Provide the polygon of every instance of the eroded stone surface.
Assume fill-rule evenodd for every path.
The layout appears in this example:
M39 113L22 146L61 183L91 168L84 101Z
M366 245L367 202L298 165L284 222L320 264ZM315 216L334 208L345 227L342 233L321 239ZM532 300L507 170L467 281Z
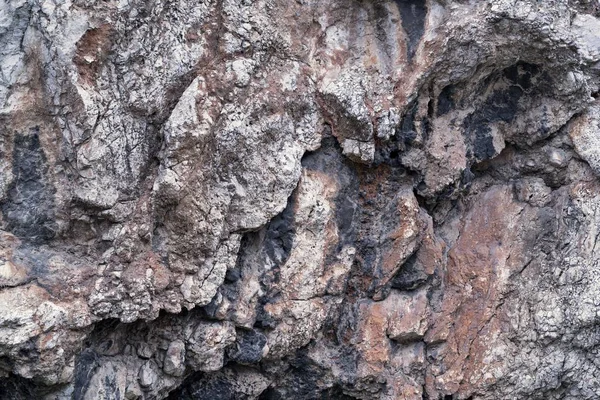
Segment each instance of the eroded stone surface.
M600 9L593 1L452 1L416 0L370 1L141 1L119 2L12 0L0 4L0 398L89 399L221 398L226 399L331 398L386 399L594 399L598 395L598 253L600 146Z

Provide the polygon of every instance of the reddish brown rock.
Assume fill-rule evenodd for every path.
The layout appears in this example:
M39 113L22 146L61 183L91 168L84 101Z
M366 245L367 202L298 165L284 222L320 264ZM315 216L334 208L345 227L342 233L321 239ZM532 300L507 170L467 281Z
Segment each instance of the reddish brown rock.
M141 1L117 2L12 0L0 4L0 398L81 399L319 399L594 399L598 397L599 275L598 118L600 19L598 8L583 0L390 1Z

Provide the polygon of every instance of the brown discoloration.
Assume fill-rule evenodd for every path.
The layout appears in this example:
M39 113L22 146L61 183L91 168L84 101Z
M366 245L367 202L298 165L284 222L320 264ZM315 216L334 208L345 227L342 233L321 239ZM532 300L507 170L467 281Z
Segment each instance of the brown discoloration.
M532 218L523 211L523 206L514 202L510 185L493 188L481 197L467 216L460 230L460 237L449 253L446 273L443 284L444 294L441 311L432 317L433 325L426 338L429 343L444 342L440 356L442 369L429 368L433 377L428 384L428 393L459 394L467 396L478 386L487 372L496 366L483 361L502 329L502 300L508 286L508 277L522 264L523 242L512 234L516 226Z
M165 396L183 381L163 376L164 357L174 339L196 347L198 359L186 371L225 369L202 377L205 383L227 376L236 360L223 367L223 347L231 343L236 330L268 336L268 347L253 349L274 359L259 365L273 384L263 396L285 397L307 388L307 399L345 394L358 398L407 399L479 396L505 398L515 375L496 382L501 347L510 319L504 303L524 300L523 278L536 294L541 281L560 299L586 283L555 284L548 270L556 266L562 280L594 272L598 217L596 186L562 188L563 199L550 190L582 178L585 167L561 132L539 143L501 153L504 164L474 165L463 124L466 114L484 112L483 124L513 110L546 120L538 125L551 134L564 124L550 112L530 112L532 107L563 109L565 119L588 107L590 91L597 90L597 75L581 54L586 43L573 42L581 32L569 32L572 9L538 5L527 18L507 17L528 7L511 7L510 1L408 3L428 8L427 24L413 60L407 61L406 36L393 1L207 2L85 2L38 5L28 4L8 19L28 31L9 58L27 51L24 70L19 62L9 77L2 149L2 173L11 169L12 136L37 130L58 195L57 211L64 234L36 248L0 237L0 255L7 260L0 272L0 297L21 314L44 306L52 312L36 314L32 331L14 346L1 346L0 376L12 372L51 386L40 390L69 386L69 369L59 383L48 371L74 362L51 359L68 348L82 349L70 335L84 332L91 318L121 318L123 323L98 362L105 373L96 376L91 394L113 377L124 391L131 382L126 398ZM506 97L495 98L493 107L481 110L482 92L500 90L493 79L517 58L539 65L557 83L550 98L531 98L505 110ZM92 171L120 190L104 211L69 203L75 177L91 179ZM323 120L329 120L350 161L328 148L315 163L326 171L300 174L302 154L317 149ZM548 184L536 215L531 213L531 202L513 200L508 183L527 174ZM597 299L598 279L594 279L576 317L569 320L590 319L568 332L577 334L598 322L595 308L582 306ZM53 297L82 310L75 328L53 325ZM144 364L158 367L143 392L135 393L141 361L130 347L151 343L154 350L137 352ZM595 373L593 362L564 338L551 343ZM565 380L542 384L565 391L573 371L554 359L550 376ZM535 216L571 236L561 243L544 230L526 231ZM524 256L534 257L541 241L551 266L534 265L521 274ZM554 148L568 166L549 168L535 147ZM74 39L73 15L89 21L109 21ZM522 121L500 133L512 139L529 136ZM525 371L539 371L515 350L506 359L523 362ZM88 161L100 143L111 143L98 157L96 170ZM31 339L47 352L25 357ZM1 321L4 328L22 319L17 313ZM197 309L177 315L158 315L161 309L178 314L183 306ZM540 397L539 386L523 385L532 397ZM212 325L205 334L197 335L199 323ZM523 336L533 330L522 326L513 336ZM90 336L93 352L104 344ZM540 332L556 339L558 328ZM522 348L541 347L537 338ZM442 94L449 85L461 94ZM355 166L350 157L373 165ZM576 231L584 224L592 226L585 234ZM73 87L72 66L80 79ZM237 389L235 376L226 387ZM133 327L135 319L152 319ZM218 300L222 309L211 313ZM545 21L557 22L548 30Z
M362 218L372 218L372 222L361 227L358 233L360 238L366 240L376 235L378 243L376 250L378 254L376 267L370 276L355 281L363 290L373 290L377 299L381 299L383 294L380 290L388 284L400 267L416 249L420 241L425 222L422 212L412 191L409 187L397 188L404 179L388 166L384 165L373 169L358 167L358 174L360 185L360 194L359 201ZM362 254L356 255L362 262Z
M48 173L49 180L55 180L56 169L55 165L61 161L60 144L63 138L61 129L51 111L52 107L48 100L47 85L43 64L43 50L41 44L37 43L28 48L24 57L27 80L26 85L16 85L13 92L12 100L17 106L13 106L14 110L6 116L0 114L0 123L4 125L3 138L6 142L4 149L6 153L2 155L4 159L12 162L13 150L13 139L16 134L24 134L34 130L38 133L41 148L49 166Z
M424 267L424 274L431 275L438 271L443 267L445 259L444 255L445 255L446 246L445 242L437 237L434 231L433 222L430 216L425 216L425 224L424 233L421 244L416 254L417 260L420 265Z
M429 327L429 321L430 313L426 290L422 290L411 293L403 294L394 291L384 302L387 306L390 313L388 321L387 332L388 337L398 342L408 342L421 340Z
M411 294L407 294L393 291L385 300L376 302L363 300L358 303L356 312L357 316L356 323L351 341L359 355L358 366L358 377L365 378L387 379L392 398L402 398L413 399L415 395L421 393L421 385L405 375L403 371L423 369L424 360L423 347L419 342L428 328L428 320L430 307L425 291L419 291Z
M417 240L420 236L424 226L421 215L419 206L412 192L408 192L401 196L398 196L396 206L400 217L397 228L387 235L387 239L391 240L390 248L383 254L382 270L384 278L380 284L385 285L390 280L415 249Z
M386 335L389 316L389 310L380 302L370 302L366 301L358 305L359 324L356 337L356 347L360 354L363 361L361 375L365 376L381 374L384 370L387 363L390 357L391 347L389 340Z
M37 282L54 296L64 301L76 301L86 297L93 291L93 283L96 274L96 270L89 260L80 260L74 257L65 258L63 259L61 255L57 254L50 258L46 267L48 271L43 275L37 277Z
M20 240L11 234L4 232L0 232L0 290L5 287L10 287L19 286L24 284L33 278L29 276L26 266L21 265L14 260L14 249L21 244Z
M362 205L365 207L374 207L369 201L378 200L382 194L390 190L391 183L390 181L392 170L390 166L384 164L373 168L368 168L361 166L357 166L359 174L361 199Z
M106 58L110 55L114 31L110 24L106 23L96 28L89 29L80 39L77 43L77 49L73 61L77 67L82 83L93 86L102 67Z

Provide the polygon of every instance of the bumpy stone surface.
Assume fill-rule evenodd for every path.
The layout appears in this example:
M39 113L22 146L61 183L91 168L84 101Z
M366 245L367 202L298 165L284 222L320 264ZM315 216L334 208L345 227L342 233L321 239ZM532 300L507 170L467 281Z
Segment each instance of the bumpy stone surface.
M366 0L320 1L230 0L178 1L0 0L0 399L131 399L597 399L600 392L600 249L600 6L596 0Z

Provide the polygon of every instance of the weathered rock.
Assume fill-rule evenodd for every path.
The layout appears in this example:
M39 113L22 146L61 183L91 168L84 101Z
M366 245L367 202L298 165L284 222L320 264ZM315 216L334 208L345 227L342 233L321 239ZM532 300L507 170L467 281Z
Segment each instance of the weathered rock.
M583 115L579 116L573 121L569 131L570 136L573 142L576 151L590 166L596 174L600 174L600 107L597 102L588 108Z
M177 376L182 376L185 371L185 345L182 340L177 340L170 343L165 355L163 363L163 369L165 373L170 375Z
M155 371L150 360L142 365L139 371L138 379L140 384L142 388L149 388L155 385L158 377L157 373Z
M0 4L0 397L53 399L346 398L371 399L594 399L598 397L599 296L600 156L600 7L591 0L490 0L474 2L437 0L331 1L140 1L119 2L12 0Z

